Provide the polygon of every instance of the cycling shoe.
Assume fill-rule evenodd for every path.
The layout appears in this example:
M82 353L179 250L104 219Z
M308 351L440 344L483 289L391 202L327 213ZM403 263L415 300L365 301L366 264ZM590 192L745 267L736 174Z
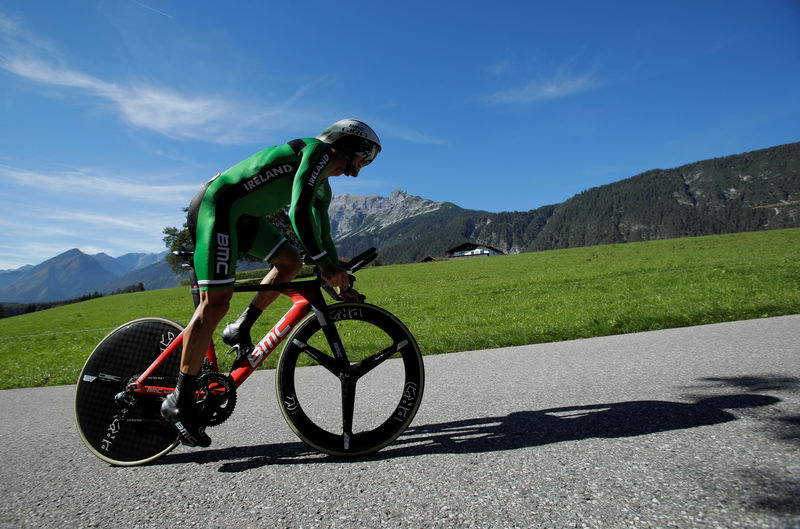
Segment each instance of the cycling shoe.
M231 346L239 346L239 350L249 350L253 348L252 341L249 334L250 326L247 324L247 332L243 332L241 321L238 320L232 323L228 323L225 327L222 333L222 338L223 342Z
M161 407L161 414L178 432L182 443L191 446L207 447L211 445L211 439L205 432L205 425L203 425L196 410L187 410L179 408L175 394L171 393L165 399Z
M240 363L244 361L254 348L252 341L249 334L251 325L248 323L243 323L244 316L231 323L226 325L222 333L223 342L231 346L236 352L236 357L232 365L231 370L236 369Z

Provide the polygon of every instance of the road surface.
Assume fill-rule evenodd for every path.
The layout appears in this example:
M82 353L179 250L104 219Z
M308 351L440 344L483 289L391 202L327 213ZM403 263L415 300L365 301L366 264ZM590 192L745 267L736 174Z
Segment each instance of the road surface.
M215 443L208 449L179 448L149 467L113 468L93 456L79 440L72 417L73 386L0 391L0 527L200 528L390 528L503 528L507 527L670 528L741 527L800 528L800 315L548 344L426 357L427 384L422 406L408 433L371 459L339 460L313 452L298 440L283 421L276 403L272 371L259 372L240 389L236 413L224 424L209 431Z

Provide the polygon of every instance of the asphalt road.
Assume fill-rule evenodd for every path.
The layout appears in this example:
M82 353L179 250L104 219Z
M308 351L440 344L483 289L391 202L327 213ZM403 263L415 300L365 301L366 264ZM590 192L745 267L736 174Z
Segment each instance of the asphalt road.
M72 419L73 386L0 391L0 527L209 528L413 527L422 528L588 527L593 528L800 527L800 315L777 318L540 345L426 357L427 383L423 405L408 433L371 459L337 460L311 451L294 436L282 419L275 400L272 372L259 372L241 388L236 412L228 422L210 431L215 443L208 450L180 447L150 467L114 468L94 457L81 443Z

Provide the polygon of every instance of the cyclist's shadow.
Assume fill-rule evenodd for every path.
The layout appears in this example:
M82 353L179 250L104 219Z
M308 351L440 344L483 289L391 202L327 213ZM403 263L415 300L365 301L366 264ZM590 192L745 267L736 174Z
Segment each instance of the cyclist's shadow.
M403 436L378 455L388 457L437 453L478 453L499 451L593 438L621 438L723 423L737 419L725 409L760 407L780 402L776 397L751 394L741 394L702 398L692 403L661 401L636 401L574 406L533 411L514 412L506 416L458 421L410 427Z
M751 408L774 404L781 401L775 397L753 394L738 394L700 398L691 403L661 401L635 401L565 407L531 411L514 412L505 416L462 420L409 427L401 437L380 452L364 459L386 459L431 454L454 454L495 452L591 438L620 438L725 423L737 418L726 409ZM319 454L304 444L299 442L218 449L167 455L159 463L172 463L193 462L198 463L223 462L220 472L239 472L269 465L331 462L337 459ZM354 459L338 459L345 463Z

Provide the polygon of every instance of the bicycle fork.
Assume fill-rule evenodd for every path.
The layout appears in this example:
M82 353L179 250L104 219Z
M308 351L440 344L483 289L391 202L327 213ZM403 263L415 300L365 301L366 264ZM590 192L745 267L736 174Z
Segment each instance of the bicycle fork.
M353 421L355 406L356 387L359 377L355 376L343 345L341 338L335 325L328 318L327 307L323 300L321 307L313 303L312 307L334 356L334 363L337 367L341 386L343 446L346 451L350 448L350 440L353 435Z

